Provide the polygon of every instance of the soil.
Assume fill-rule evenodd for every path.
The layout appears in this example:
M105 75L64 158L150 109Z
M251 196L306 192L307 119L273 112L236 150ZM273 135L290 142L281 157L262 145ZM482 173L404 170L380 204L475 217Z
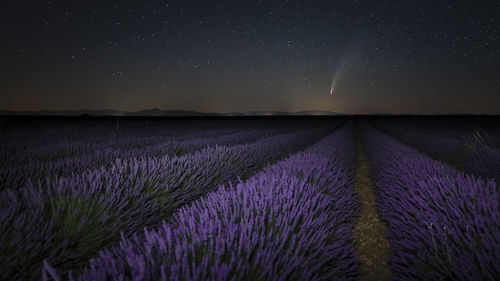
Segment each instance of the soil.
M376 198L371 184L369 162L365 155L361 142L358 140L358 166L355 179L355 188L361 202L361 207L358 220L354 229L356 252L360 262L361 280L369 281L374 280L380 281L385 280L390 280L391 276L391 269L389 261L390 247L389 243L385 234L387 229L385 223L380 219L377 211L375 202Z

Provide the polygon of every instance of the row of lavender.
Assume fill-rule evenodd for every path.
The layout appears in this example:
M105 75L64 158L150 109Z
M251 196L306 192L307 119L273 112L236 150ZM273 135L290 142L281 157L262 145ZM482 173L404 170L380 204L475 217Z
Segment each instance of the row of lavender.
M353 187L356 154L351 125L347 125L307 149L271 166L244 182L233 185L220 186L216 191L176 212L171 221L152 231L146 229L141 233L123 236L120 245L101 252L98 258L92 259L89 266L75 276L70 273L68 279L75 280L333 280L352 280L358 277L357 261L354 255L352 230L354 216L358 207ZM59 279L60 275L48 259L45 263L43 274L44 279Z
M441 116L443 117L432 117L385 119L383 123L393 126L401 127L405 129L410 128L431 135L435 135L450 138L470 140L480 136L485 143L492 146L500 147L500 129L498 121L498 118L494 117L447 117Z
M102 168L68 176L51 179L39 184L30 183L18 189L7 189L0 193L0 280L34 279L39 276L42 258L47 258L55 266L63 270L77 268L104 248L115 244L120 238L120 233L127 235L141 230L145 227L152 227L160 225L161 221L169 218L176 209L214 190L218 185L235 182L240 178L247 178L265 166L309 145L335 128L339 123L317 128L301 130L263 139L254 143L225 147L217 146L203 149L195 153L179 157L167 157L118 160L109 168Z
M184 137L182 141L166 137L132 138L91 142L87 138L84 142L64 141L46 148L35 141L30 143L31 149L9 151L10 155L18 155L17 160L26 158L26 160L16 165L12 159L7 160L8 166L0 170L0 190L7 188L17 188L25 185L28 179L34 182L48 178L54 178L82 172L86 170L102 166L110 166L117 159L145 158L167 156L178 156L192 153L206 147L211 147L217 145L223 145L228 146L253 142L261 138L297 129L291 125L271 130L253 130L227 133L228 130L217 130L210 132L192 133ZM51 155L48 160L44 155Z
M455 139L442 136L430 135L417 130L400 126L394 126L394 123L377 122L376 126L384 131L410 145L431 156L444 161L452 165L465 172L483 177L495 179L500 184L500 148L488 145L481 141L480 137L461 138Z
M202 131L198 130L184 132L180 137L178 134L173 134L145 136L109 136L96 134L94 135L86 135L76 138L68 136L61 131L59 136L51 138L42 136L31 138L19 136L3 136L0 151L0 167L24 164L35 159L39 161L48 161L55 160L66 157L83 155L94 150L109 148L124 150L130 148L134 148L146 145L150 146L159 144L168 141L177 140L181 141L194 138L206 138L215 137L242 131L235 129L219 129Z
M194 138L210 138L245 131L273 131L279 128L292 129L324 124L326 122L319 120L241 120L173 121L163 121L159 120L155 126L145 127L130 120L118 129L114 127L105 126L105 121L97 120L86 123L73 121L65 126L51 123L39 124L33 121L28 124L12 124L8 130L0 131L0 167L6 163L10 165L24 163L31 159L45 158L49 160L58 157L78 153L80 146L95 145L117 148L128 146L136 147L146 144L151 145L171 140L183 141Z
M175 154L181 147L178 141L174 140L170 137L126 138L103 138L96 137L91 139L87 138L79 141L65 139L57 141L52 144L43 145L44 138L39 143L35 140L14 148L4 147L4 152L3 166L0 170L0 190L4 188L16 188L24 185L28 179L34 182L45 179L47 177L52 178L60 176L66 176L72 173L78 173L84 170L111 164L116 158L132 158L136 156L140 156L145 152L160 154L160 149L165 148L162 152ZM212 137L206 137L206 132L201 133L199 137L195 131L191 136L196 140L204 140L209 139L217 141L226 134L225 130L212 132ZM239 138L235 141L244 141Z
M392 249L391 259L395 280L498 280L500 276L500 188L492 179L487 180L466 175L445 164L434 160L366 125L363 129L366 150L372 165L372 173L378 208L384 220L388 221L388 236Z
M90 128L84 128L84 132L80 135L75 136L72 128L62 128L57 135L51 134L48 136L42 135L34 137L29 137L21 135L17 135L12 132L0 135L0 139L2 142L0 149L0 167L15 165L24 164L35 159L41 161L48 161L55 160L66 157L85 155L93 150L99 150L107 148L124 151L138 148L146 146L156 146L173 141L184 141L198 138L201 139L208 139L242 132L263 131L272 132L279 128L284 127L289 130L293 129L300 128L301 124L291 123L285 123L285 125L275 126L264 126L260 122L246 128L224 128L224 127L209 129L188 129L190 127L196 127L196 123L190 125L181 132L167 129L171 126L166 125L157 131L146 134L143 132L144 128L129 128L127 133L122 133L122 131L110 130L115 134L107 135L101 129L94 132L86 132Z
M72 127L56 127L53 132L47 135L41 129L50 131L48 123L40 128L32 125L27 128L14 128L0 134L0 167L24 164L34 159L49 161L67 157L83 155L96 150L107 148L119 149L123 151L140 147L156 145L175 140L180 141L196 138L211 138L246 131L262 131L273 132L278 128L283 131L295 129L316 124L321 124L320 120L312 122L294 122L288 121L263 123L257 120L253 121L249 120L238 123L225 122L219 123L215 121L210 123L195 121L184 124L182 131L178 125L172 125L173 121L169 122L163 122L163 126L156 126L154 131L128 124L118 131L113 128L102 128L101 121L95 121L84 126L75 123ZM30 137L32 131L40 133ZM25 133L20 135L18 130ZM220 125L215 127L212 123Z

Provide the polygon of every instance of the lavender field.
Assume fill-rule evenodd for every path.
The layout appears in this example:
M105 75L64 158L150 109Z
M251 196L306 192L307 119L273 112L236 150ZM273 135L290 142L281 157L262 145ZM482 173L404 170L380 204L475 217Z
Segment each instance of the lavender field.
M0 280L315 280L500 280L500 129L493 120L481 127L477 122L375 118L333 118L323 118L182 120L138 119L11 120L3 123L0 132Z

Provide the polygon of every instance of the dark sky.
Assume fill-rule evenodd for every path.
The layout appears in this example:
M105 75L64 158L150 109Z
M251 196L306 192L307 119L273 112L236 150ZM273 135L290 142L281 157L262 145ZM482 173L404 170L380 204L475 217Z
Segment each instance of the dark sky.
M252 1L248 0L218 1L201 0L197 1L116 1L21 0L3 2L0 16L1 26L0 62L3 74L0 79L0 109L14 110L115 109L133 111L152 108L192 110L210 112L228 112L258 110L298 111L315 109L351 113L500 113L500 2L496 0L458 1L450 0L378 1Z

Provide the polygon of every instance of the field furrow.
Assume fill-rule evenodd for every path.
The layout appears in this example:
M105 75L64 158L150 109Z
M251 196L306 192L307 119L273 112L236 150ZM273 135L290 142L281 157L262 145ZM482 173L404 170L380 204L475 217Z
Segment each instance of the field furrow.
M376 199L371 182L369 162L366 158L365 152L360 140L358 140L358 148L357 169L355 179L355 187L360 205L359 217L356 223L354 230L356 250L356 254L360 262L361 280L368 281L377 281L390 280L391 274L391 270L389 262L390 247L386 235L387 228L384 222L380 218L376 206Z

